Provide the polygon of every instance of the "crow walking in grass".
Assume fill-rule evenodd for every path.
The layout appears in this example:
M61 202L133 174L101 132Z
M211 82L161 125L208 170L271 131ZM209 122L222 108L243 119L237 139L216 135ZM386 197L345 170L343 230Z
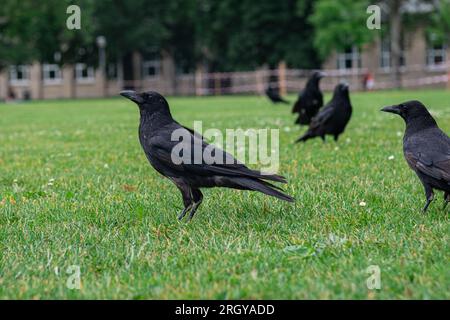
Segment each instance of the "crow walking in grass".
M325 135L333 135L336 142L339 137L339 135L343 133L352 115L352 108L349 96L349 92L348 85L344 83L340 83L335 88L332 100L312 119L309 128L305 134L295 142L302 142L317 137L321 137L324 142L325 140Z
M403 148L405 159L412 170L414 170L424 186L426 198L426 204L422 211L425 213L434 198L434 189L444 191L444 209L450 200L450 139L438 126L436 122L423 104L418 101L410 101L397 105L383 108L381 111L397 114L403 118L406 124L406 128L403 141Z
M279 94L279 89L271 86L269 86L266 90L265 92L268 98L275 104L280 103L289 104L289 102L281 97L280 92Z
M298 113L298 117L295 124L305 125L309 125L313 117L316 116L319 110L323 105L323 95L320 90L319 85L320 79L324 77L324 74L321 72L315 71L309 79L304 90L300 93L298 99L294 105L291 113Z
M150 163L158 172L172 181L180 190L184 204L184 208L178 218L181 219L189 212L189 221L193 217L203 198L200 188L217 187L225 187L237 189L258 191L283 200L292 202L293 198L280 192L280 188L266 181L286 183L286 178L273 174L263 174L259 171L251 170L224 151L206 143L200 135L192 130L182 126L172 118L168 104L164 97L155 92L138 93L133 91L124 91L119 93L139 105L140 113L139 140ZM177 138L172 137L176 134Z

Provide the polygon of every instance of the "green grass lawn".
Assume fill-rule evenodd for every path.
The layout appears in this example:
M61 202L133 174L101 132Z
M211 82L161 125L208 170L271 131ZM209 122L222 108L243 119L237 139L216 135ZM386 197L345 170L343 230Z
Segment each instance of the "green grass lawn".
M64 298L187 299L349 299L450 299L448 210L443 212L441 192L425 217L420 211L425 202L422 186L403 158L402 147L403 122L399 117L379 112L380 107L418 98L429 107L443 130L450 133L450 91L405 91L401 92L360 93L351 95L354 111L351 122L337 145L330 137L325 144L318 139L299 145L293 143L303 130L293 125L294 118L287 106L274 106L261 97L168 98L174 118L191 127L194 120L203 120L203 128L280 128L280 173L288 178L287 193L295 197L296 202L292 204L256 193L222 189L204 189L205 200L191 223L178 222L176 218L182 207L181 195L171 181L161 178L149 165L137 139L138 108L126 99L33 102L28 104L0 104L0 298L53 299ZM366 285L369 265L378 265L381 271L381 290L369 290ZM81 274L80 290L67 288L68 266L79 265Z

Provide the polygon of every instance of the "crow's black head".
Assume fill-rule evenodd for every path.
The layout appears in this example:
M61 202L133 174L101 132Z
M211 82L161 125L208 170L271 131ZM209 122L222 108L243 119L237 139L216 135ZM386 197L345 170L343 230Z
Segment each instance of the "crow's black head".
M349 91L349 85L347 83L343 82L341 82L335 87L334 91L334 95L348 95Z
M315 79L320 80L321 78L325 77L325 73L320 71L316 71L312 74L312 78Z
M319 83L321 79L325 76L325 73L318 71L314 71L307 82L306 87L309 90L318 90L319 88Z
M151 91L139 93L130 90L120 92L120 96L121 95L129 99L134 102L139 106L140 110L151 113L161 111L169 110L169 106L165 98L160 94L156 92Z
M432 118L432 117L424 105L419 101L413 100L396 105L384 107L381 111L386 112L397 114L401 116L406 122L408 122L414 119L419 119L421 118L425 120Z

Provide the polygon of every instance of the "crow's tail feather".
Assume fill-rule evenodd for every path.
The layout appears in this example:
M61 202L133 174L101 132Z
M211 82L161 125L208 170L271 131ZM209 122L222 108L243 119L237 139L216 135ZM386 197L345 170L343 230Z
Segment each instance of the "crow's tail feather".
M209 167L210 170L217 174L229 176L237 176L245 178L252 178L266 180L274 181L276 182L287 183L286 178L280 175L274 174L266 173L256 170L252 170L244 166L233 167L229 167L225 166L216 165Z
M267 180L274 181L282 183L287 183L287 182L286 178L280 175L273 174L269 174L257 171L259 174L260 175L256 178L263 180Z
M232 183L236 185L245 190L249 190L258 191L270 196L272 196L282 200L290 202L294 202L293 198L279 191L280 188L269 183L259 179L243 178L233 178Z
M312 136L311 132L307 131L309 132L306 132L303 136L296 140L296 143L300 142L304 142L311 138L313 138L313 134Z

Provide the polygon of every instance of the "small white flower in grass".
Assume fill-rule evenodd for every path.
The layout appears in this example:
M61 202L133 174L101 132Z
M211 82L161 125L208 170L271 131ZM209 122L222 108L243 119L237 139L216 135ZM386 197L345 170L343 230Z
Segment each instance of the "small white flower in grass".
M291 130L291 128L286 126L285 128L284 126L284 131L286 132L290 132Z
M402 132L401 131L397 131L397 133L396 133L398 137L401 137L402 136Z
M340 148L336 146L334 149L334 151L338 151L339 149Z
M346 140L347 143L350 143L351 141L350 137L349 139L348 137Z
M358 204L362 207L365 207L367 205L366 202L362 201Z
M388 158L388 160L394 160L395 159L394 155L390 155Z
M104 166L105 169L108 169L109 167L109 165L105 163Z
M18 179L14 179L13 182L13 183L17 183L18 181Z

